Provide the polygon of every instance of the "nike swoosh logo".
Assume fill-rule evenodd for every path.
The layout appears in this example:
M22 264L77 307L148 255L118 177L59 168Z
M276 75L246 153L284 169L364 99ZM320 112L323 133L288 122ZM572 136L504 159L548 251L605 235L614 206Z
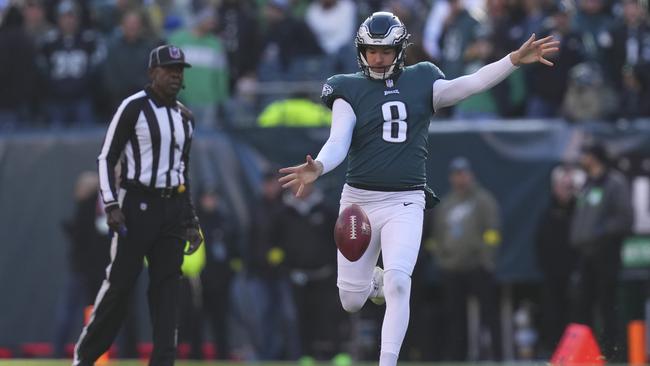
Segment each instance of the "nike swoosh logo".
M405 206L408 206L414 203L411 202L408 202L407 204L406 202L402 204Z

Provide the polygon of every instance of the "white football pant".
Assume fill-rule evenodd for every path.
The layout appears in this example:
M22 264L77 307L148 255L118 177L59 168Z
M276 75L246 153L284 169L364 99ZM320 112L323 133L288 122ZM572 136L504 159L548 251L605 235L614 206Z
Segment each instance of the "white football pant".
M351 263L338 251L338 276L337 283L343 308L349 312L355 312L363 307L371 291L371 281L374 269L381 251L384 267L384 283L383 290L386 302L386 310L382 324L381 341L380 366L395 366L409 322L409 303L411 284L411 275L415 266L420 246L422 231L425 200L423 191L383 192L362 190L351 187L346 184L343 189L341 200L341 210L352 204L359 204L369 218L372 232L369 247L359 260Z

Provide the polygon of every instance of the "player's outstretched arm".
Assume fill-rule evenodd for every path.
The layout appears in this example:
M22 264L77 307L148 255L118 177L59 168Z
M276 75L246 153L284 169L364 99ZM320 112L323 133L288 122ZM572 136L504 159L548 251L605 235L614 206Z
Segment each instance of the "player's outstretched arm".
M319 161L315 160L309 155L307 155L305 163L295 166L282 168L278 171L285 176L279 177L279 182L281 183L283 188L290 188L298 185L298 189L295 195L299 197L301 196L305 186L313 183L323 172L323 164Z
M435 110L445 107L453 105L472 95L486 91L506 78L521 65L539 62L552 67L554 64L544 57L550 53L558 51L559 47L559 41L555 41L552 37L548 37L535 41L535 33L517 50L512 52L498 61L488 64L471 74L463 76L450 80L439 79L434 82L433 87L433 106Z
M335 168L345 159L351 143L354 128L356 121L356 117L350 104L343 99L339 98L333 103L332 112L332 124L329 137L319 153L315 161L310 155L306 155L306 162L300 165L280 169L279 172L285 175L278 180L283 184L283 188L298 187L296 196L301 196L304 186L313 183L319 176L328 172Z
M517 66L539 62L548 66L553 66L554 64L545 58L547 54L558 51L560 42L553 39L552 35L535 41L536 35L533 33L529 39L517 50L509 54L512 64Z

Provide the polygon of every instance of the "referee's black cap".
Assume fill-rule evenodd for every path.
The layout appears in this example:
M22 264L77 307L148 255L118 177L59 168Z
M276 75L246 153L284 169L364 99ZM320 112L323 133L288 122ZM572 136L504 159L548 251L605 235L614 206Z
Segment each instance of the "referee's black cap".
M149 68L161 66L174 65L179 64L185 67L191 67L191 65L185 61L185 57L184 53L180 48L173 45L163 45L154 49L150 52L149 59Z

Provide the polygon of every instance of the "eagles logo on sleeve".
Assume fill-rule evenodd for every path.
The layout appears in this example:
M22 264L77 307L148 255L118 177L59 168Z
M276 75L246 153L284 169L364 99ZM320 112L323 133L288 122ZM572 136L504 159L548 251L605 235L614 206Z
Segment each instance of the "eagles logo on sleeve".
M348 98L343 95L347 95L344 88L340 85L343 83L347 84L346 80L349 78L356 79L355 75L349 74L347 75L335 75L327 79L323 85L321 95L321 99L324 105L331 109L334 102L337 98L342 98L348 100Z
M333 89L329 84L325 83L323 86L321 96L321 98L324 97L328 96L333 93Z

